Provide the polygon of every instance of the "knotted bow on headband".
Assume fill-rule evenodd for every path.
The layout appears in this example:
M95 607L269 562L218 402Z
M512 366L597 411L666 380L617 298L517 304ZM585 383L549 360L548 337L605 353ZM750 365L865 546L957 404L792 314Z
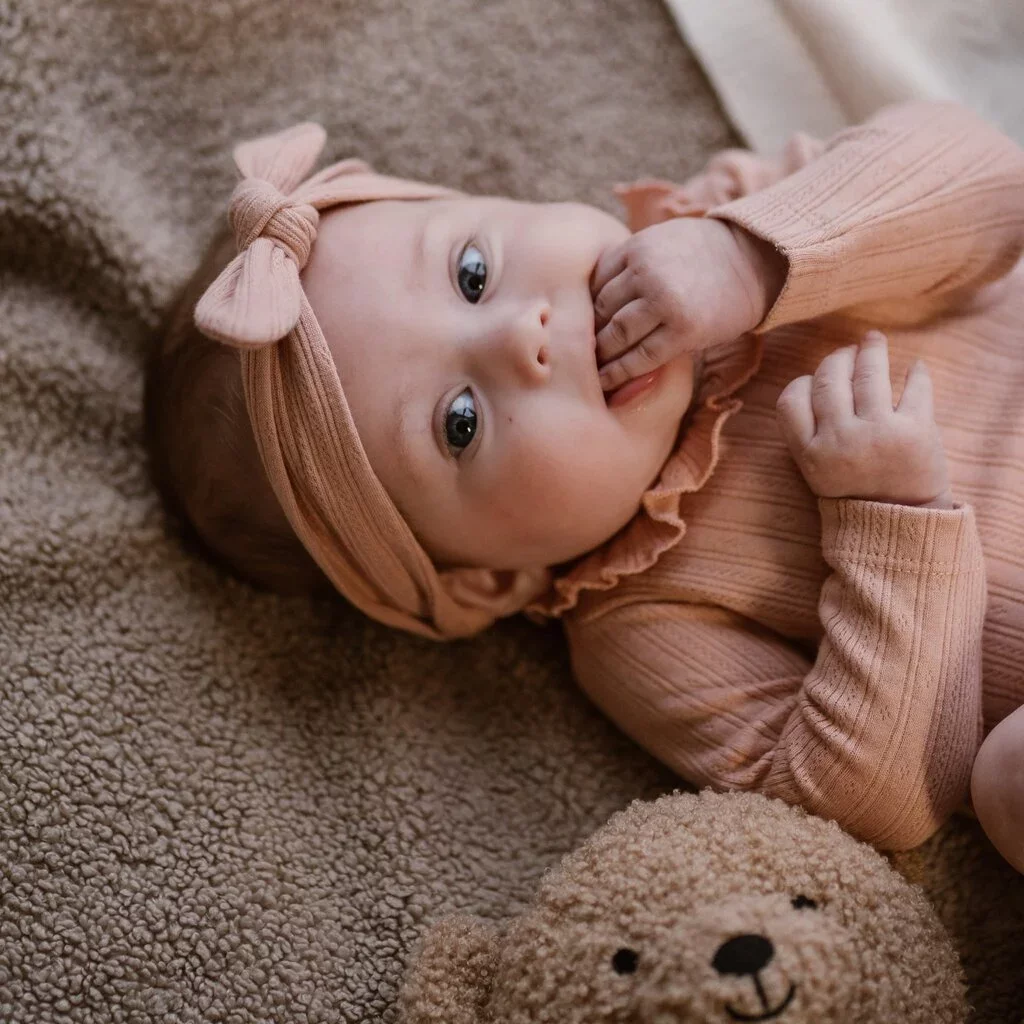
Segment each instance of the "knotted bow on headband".
M358 436L328 345L299 279L316 241L320 210L340 205L387 199L422 200L460 195L452 190L378 174L362 160L349 159L330 165L303 182L324 146L326 134L318 124L307 123L236 146L233 157L243 177L231 197L229 216L239 252L197 302L194 322L204 334L240 350L246 404L261 460L275 493L295 533L331 582L349 601L380 622L439 640L475 634L499 617L519 611L548 587L549 575L544 569L497 573L484 569L458 569L438 572L375 475Z

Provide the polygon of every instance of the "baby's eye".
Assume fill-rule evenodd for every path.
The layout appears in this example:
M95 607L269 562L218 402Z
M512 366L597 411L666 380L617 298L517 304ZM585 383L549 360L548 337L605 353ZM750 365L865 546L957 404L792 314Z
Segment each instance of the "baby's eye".
M467 388L454 399L446 411L445 426L446 442L451 453L457 457L471 442L476 434L477 418L472 392Z
M794 909L817 909L818 905L817 901L802 894L801 894L790 900Z
M460 256L457 275L459 287L462 293L469 302L474 304L478 302L485 288L487 275L487 266L483 255L478 248L471 244L465 248Z

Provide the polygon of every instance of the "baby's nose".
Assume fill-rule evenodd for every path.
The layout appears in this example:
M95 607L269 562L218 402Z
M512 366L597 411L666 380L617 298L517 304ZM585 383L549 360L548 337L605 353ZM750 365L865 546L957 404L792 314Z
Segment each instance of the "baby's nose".
M551 373L548 324L551 314L550 307L544 303L519 312L506 327L501 343L515 370L531 383L541 383L548 379Z
M756 974L770 962L774 954L774 947L766 937L758 934L743 934L728 940L719 947L712 962L713 966L718 973L742 976Z

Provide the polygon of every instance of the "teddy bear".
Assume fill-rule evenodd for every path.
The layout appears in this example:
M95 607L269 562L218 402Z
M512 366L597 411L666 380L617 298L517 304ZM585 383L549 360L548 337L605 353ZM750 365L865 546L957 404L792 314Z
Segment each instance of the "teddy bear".
M427 932L408 969L399 1000L402 1024L725 1024L760 1021L796 1024L951 1024L967 1019L965 988L958 955L924 894L895 872L884 857L831 823L780 801L749 793L718 793L708 790L631 803L545 876L526 911L500 926L467 915L444 918Z

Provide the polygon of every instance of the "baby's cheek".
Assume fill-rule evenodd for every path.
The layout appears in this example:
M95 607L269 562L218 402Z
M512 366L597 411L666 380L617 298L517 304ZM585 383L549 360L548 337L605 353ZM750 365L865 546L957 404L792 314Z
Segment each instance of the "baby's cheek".
M511 467L524 504L534 510L534 522L569 541L578 541L594 547L609 538L637 509L642 491L623 476L623 467L618 465L619 446L596 424L585 425L577 422L564 425L560 431L525 445Z

